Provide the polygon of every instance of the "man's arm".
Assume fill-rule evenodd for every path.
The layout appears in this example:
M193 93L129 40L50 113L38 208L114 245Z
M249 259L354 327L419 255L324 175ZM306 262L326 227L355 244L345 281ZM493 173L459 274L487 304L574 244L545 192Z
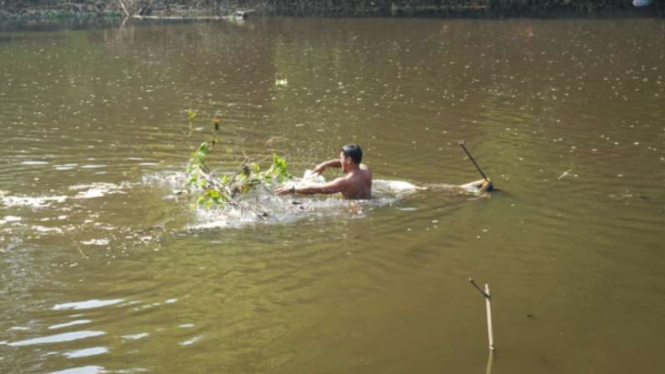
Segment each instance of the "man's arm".
M314 168L313 173L316 174L322 174L325 170L326 169L332 167L337 168L341 168L341 163L339 159L331 159L333 160L326 161L319 164Z
M291 193L306 194L306 195L313 194L331 194L341 192L345 189L347 182L345 178L341 177L327 183L308 186L299 187L291 186L287 186L281 187L275 190L275 194L282 195Z

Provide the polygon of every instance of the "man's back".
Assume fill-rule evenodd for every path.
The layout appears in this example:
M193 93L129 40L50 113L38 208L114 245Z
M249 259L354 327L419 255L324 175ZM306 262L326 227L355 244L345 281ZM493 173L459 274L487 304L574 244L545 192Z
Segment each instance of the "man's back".
M372 172L365 164L361 164L358 168L349 173L344 177L345 181L341 192L345 199L371 199L372 179Z

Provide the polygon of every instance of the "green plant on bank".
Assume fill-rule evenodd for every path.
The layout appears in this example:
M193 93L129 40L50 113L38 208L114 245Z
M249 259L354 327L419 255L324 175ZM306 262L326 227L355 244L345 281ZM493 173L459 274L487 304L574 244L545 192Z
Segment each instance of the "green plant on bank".
M270 191L268 187L283 183L292 178L286 160L276 154L272 154L272 162L268 170L262 171L259 163L251 161L246 155L239 167L231 174L225 174L220 177L215 176L213 172L207 164L207 158L218 142L218 135L220 127L220 120L215 117L212 122L214 131L211 137L199 145L195 151L191 153L186 169L186 183L190 191L197 195L196 204L201 207L208 209L222 209L229 207L244 209L251 211L260 217L267 217L268 213L259 207L241 199L242 195L247 194L257 187L262 187ZM190 109L188 115L191 136L193 124L197 116L196 112ZM227 152L232 151L227 147Z

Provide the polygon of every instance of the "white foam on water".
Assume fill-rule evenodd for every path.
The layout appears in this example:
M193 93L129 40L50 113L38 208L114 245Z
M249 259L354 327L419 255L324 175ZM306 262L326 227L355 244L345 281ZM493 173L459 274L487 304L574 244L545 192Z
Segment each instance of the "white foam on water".
M15 196L0 196L0 201L4 205L8 207L19 207L42 208L50 207L54 203L64 203L68 198L68 196L47 196L37 197Z
M179 172L162 172L160 173L145 175L141 178L143 183L149 185L155 185L166 188L171 189L181 189L185 187L185 173Z
M102 197L105 195L105 191L98 189L92 189L82 192L81 192L74 198L82 199L86 199Z
M81 241L81 244L89 246L93 245L100 246L104 246L109 244L109 240L107 239L93 239L91 240L85 241Z
M268 213L268 217L262 217L249 209L227 207L222 210L199 208L196 213L198 222L189 226L188 229L199 230L225 228L237 228L249 225L264 224L286 224L310 218L323 219L334 217L359 218L365 216L368 209L390 205L407 195L425 189L405 181L374 180L373 185L373 193L374 197L370 200L342 200L339 195L325 196L277 196L264 192L253 192L246 196L244 201L252 203L254 207L259 207ZM307 170L302 179L296 179L286 185L302 186L324 183L326 179Z
M372 191L374 196L383 196L400 195L414 193L420 190L424 190L424 187L419 187L409 182L396 180L373 180Z
M50 163L46 161L33 161L27 160L29 161L25 161L21 162L22 165L35 166L46 165Z
M91 183L93 184L76 185L68 187L71 191L79 191L77 195L72 198L77 199L86 199L102 197L106 195L112 194L125 193L121 191L129 185L125 183L118 185L111 183Z

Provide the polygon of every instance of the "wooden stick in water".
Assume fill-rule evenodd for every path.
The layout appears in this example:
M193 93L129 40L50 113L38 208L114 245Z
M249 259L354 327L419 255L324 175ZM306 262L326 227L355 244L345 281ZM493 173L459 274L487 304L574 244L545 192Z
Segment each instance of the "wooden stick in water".
M491 296L489 286L488 284L485 284L485 293L489 296L485 297L486 304L487 320L488 328L489 346L490 352L495 350L494 346L493 331L492 319L491 304Z
M469 278L470 283L484 296L486 303L486 309L488 330L489 346L490 352L495 350L494 346L493 331L492 319L491 308L491 296L489 286L490 285L486 284L484 290L480 288L476 282L473 279Z
M485 174L481 169L466 147L464 142L463 140L458 143L462 148L465 152L469 158L485 180L489 181L488 177Z

